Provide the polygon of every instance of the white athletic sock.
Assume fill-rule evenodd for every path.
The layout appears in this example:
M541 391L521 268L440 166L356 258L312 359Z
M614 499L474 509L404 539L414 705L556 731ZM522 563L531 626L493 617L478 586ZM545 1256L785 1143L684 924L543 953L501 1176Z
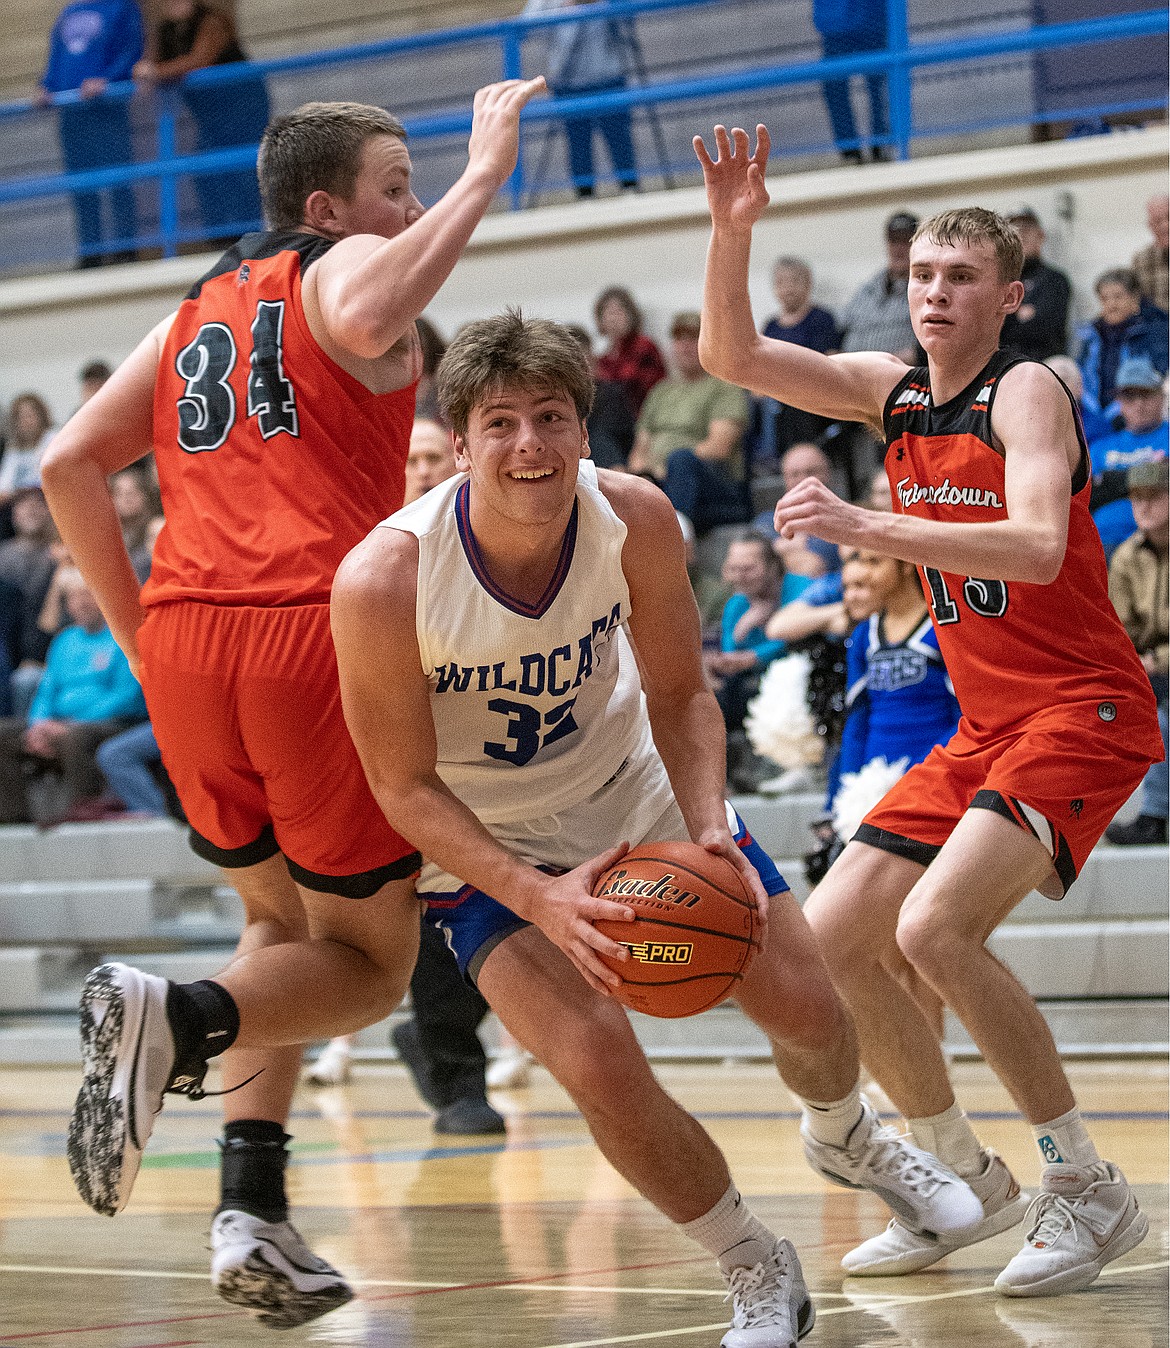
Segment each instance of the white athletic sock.
M852 1091L843 1099L832 1102L823 1102L803 1099L805 1121L809 1132L816 1141L835 1147L844 1147L850 1135L863 1115L863 1109L859 1085L855 1085Z
M1101 1159L1085 1128L1078 1109L1075 1108L1050 1122L1032 1125L1032 1131L1042 1156L1046 1164L1068 1163L1080 1166L1092 1165Z
M981 1145L961 1107L956 1102L946 1110L933 1116L908 1119L909 1128L917 1145L934 1156L962 1177L968 1178L983 1171L985 1161Z
M743 1201L733 1181L724 1195L709 1212L689 1222L679 1224L681 1230L715 1257L725 1274L738 1267L753 1267L767 1259L776 1243L776 1238L754 1215Z

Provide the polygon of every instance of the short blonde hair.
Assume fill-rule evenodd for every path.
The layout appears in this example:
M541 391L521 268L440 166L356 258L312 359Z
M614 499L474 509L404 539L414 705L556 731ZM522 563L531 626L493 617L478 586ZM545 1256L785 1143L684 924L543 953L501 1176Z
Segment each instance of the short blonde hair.
M912 244L922 237L940 245L971 244L989 242L994 249L1001 281L1006 283L1020 280L1023 264L1023 249L1018 233L1007 220L995 212L979 207L964 207L951 209L935 214L920 224L911 240Z

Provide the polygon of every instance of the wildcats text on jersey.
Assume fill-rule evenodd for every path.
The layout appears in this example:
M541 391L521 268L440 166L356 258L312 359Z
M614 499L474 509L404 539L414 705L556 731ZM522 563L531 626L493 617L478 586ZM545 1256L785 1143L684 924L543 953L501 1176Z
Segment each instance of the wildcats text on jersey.
M592 674L595 658L595 646L598 641L605 641L621 623L621 602L614 605L610 613L593 620L590 631L577 638L575 643L565 643L547 652L531 652L506 661L466 666L453 662L436 666L434 690L436 694L482 692L501 690L515 691L530 697L548 695L559 697L580 686Z
M948 476L938 485L924 485L907 478L901 479L896 486L899 501L905 510L920 503L960 506L999 510L1004 509L1004 504L996 491L989 489L954 485Z

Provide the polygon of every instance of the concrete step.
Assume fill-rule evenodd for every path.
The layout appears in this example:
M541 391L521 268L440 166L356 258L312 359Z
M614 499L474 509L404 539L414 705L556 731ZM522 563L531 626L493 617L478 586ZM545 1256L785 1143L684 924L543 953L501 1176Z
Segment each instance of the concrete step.
M1022 922L1006 924L993 933L988 948L1007 965L1036 998L1168 996L1170 980L1166 957L1170 926L1166 920L1119 921L1027 924Z
M0 949L0 1011L27 1011L51 1006L59 989L78 982L79 972L76 966L76 952L66 947L11 946Z
M243 925L243 906L234 890L220 885L179 885L148 879L114 880L54 880L0 884L0 944L108 944L112 942L206 943L211 939L221 943L237 940Z
M180 884L220 884L220 871L194 854L188 845L186 829L171 819L62 825L48 830L19 825L0 826L0 875L9 883L68 880L83 881L105 880L118 881L128 876Z

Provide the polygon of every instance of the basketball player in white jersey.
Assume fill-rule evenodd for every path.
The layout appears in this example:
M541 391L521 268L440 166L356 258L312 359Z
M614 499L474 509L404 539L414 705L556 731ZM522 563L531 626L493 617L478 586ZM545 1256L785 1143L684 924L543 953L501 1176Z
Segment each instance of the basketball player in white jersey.
M659 1086L612 991L621 981L601 960L625 950L596 929L595 919L633 919L631 909L590 894L595 881L623 852L615 843L690 838L740 869L767 915L769 935L736 994L740 1006L768 1036L783 1080L806 1104L801 1132L811 1164L832 1181L873 1190L922 1231L966 1229L982 1219L980 1202L953 1174L888 1130L858 1093L856 1035L788 886L724 801L725 742L721 714L702 677L698 617L686 575L682 537L671 504L655 485L587 463L592 378L579 345L566 328L512 312L468 325L452 344L438 371L439 400L454 431L458 475L383 522L343 562L333 588L332 617L346 717L375 794L389 818L427 857L417 888L464 968L514 1037L572 1094L605 1156L643 1195L718 1259L735 1308L724 1348L791 1348L816 1318L792 1245L776 1238L744 1206L715 1143Z

